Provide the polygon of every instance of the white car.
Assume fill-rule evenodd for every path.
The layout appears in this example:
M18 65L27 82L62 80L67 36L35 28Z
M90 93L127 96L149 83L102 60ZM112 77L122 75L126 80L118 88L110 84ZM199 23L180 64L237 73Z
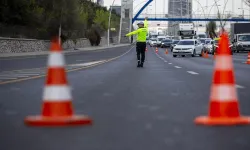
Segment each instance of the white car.
M149 44L152 48L153 47L157 45L157 39L150 39Z
M173 49L173 57L177 57L177 55L182 55L182 57L185 57L187 55L192 55L192 57L195 57L197 55L202 56L203 45L201 44L199 40L195 39L184 39L186 40L181 40Z
M204 47L205 45L205 51L206 51L210 54L212 54L213 48L213 42L215 41L211 40L206 40L205 43Z

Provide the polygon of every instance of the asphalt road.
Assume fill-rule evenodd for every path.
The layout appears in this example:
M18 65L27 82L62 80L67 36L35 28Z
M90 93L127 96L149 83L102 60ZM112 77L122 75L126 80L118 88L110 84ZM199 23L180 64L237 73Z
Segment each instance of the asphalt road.
M118 59L93 67L69 73L68 79L72 87L73 101L75 113L88 115L95 121L92 126L58 128L38 128L26 127L23 122L24 118L28 115L40 113L44 83L44 78L42 78L20 82L0 85L0 93L1 97L0 102L0 150L14 150L18 149L33 150L149 150L250 150L250 126L228 127L214 127L196 126L193 119L197 116L207 114L213 68L213 58L207 59L197 57L173 58L171 54L166 55L164 49L159 49L159 54L155 54L153 47L148 50L144 68L136 68L136 54L134 49ZM242 63L246 58L246 54L236 54L234 57L235 72L240 103L241 113L246 115L250 115L250 92L248 91L250 87L250 66Z
M122 54L127 51L128 47L129 46L122 46L124 47L114 48L108 48L100 50L90 51L81 51L72 53L68 53L65 55L65 59L68 65L69 64L73 64L87 62L101 60L112 58ZM0 72L3 71L17 70L24 69L38 68L42 67L46 67L47 59L47 55L40 55L42 56L38 56L18 57L0 58Z

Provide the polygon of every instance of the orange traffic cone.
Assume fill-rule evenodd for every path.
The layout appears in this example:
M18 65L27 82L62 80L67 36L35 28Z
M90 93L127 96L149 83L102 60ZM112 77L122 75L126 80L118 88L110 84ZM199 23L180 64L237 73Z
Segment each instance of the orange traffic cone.
M145 50L147 52L148 51L147 48L147 46Z
M204 58L209 58L208 52L205 52L205 54Z
M86 116L78 116L74 115L73 109L72 102L71 103L72 98L66 75L64 66L65 62L61 47L58 40L53 40L51 46L51 52L48 59L48 63L47 78L43 96L42 114L39 116L29 116L25 118L25 124L31 126L62 126L75 125L92 124L92 120Z
M205 58L205 54L203 50L202 53L202 57Z
M168 54L168 51L167 48L165 53Z
M230 53L229 47L228 44L228 37L226 33L224 33L221 38L219 45L219 48L217 52L217 55L215 63L215 70L211 90L210 103L209 112L208 116L202 116L195 119L195 123L197 124L210 125L227 125L246 124L250 124L250 117L245 117L241 116L239 108L239 104L238 100L237 93L235 86L235 82L233 66L232 57Z
M158 49L157 46L155 52L158 53Z
M249 51L247 60L246 64L250 64L250 53Z

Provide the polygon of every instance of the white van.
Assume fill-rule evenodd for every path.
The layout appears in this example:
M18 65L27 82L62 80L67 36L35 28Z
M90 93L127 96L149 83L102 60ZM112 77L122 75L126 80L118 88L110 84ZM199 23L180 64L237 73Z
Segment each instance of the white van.
M156 41L157 47L161 46L162 40L166 39L166 36L157 36L157 43Z
M204 38L202 39L207 38L207 36L205 32L196 32L196 36L198 40L199 39Z

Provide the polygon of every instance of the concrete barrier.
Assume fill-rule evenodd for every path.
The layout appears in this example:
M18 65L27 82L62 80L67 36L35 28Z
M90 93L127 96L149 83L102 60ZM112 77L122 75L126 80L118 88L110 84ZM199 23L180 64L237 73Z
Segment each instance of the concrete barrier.
M0 54L7 53L17 53L34 52L49 51L50 41L46 40L28 39L9 38L0 38ZM65 50L74 50L78 48L92 47L91 46L89 40L85 38L81 38L74 41L73 40L69 40L65 41L62 45L62 48ZM104 37L102 37L101 41L100 46L104 46L107 45L107 39ZM113 38L114 43L112 44L116 44L118 40L117 36Z

